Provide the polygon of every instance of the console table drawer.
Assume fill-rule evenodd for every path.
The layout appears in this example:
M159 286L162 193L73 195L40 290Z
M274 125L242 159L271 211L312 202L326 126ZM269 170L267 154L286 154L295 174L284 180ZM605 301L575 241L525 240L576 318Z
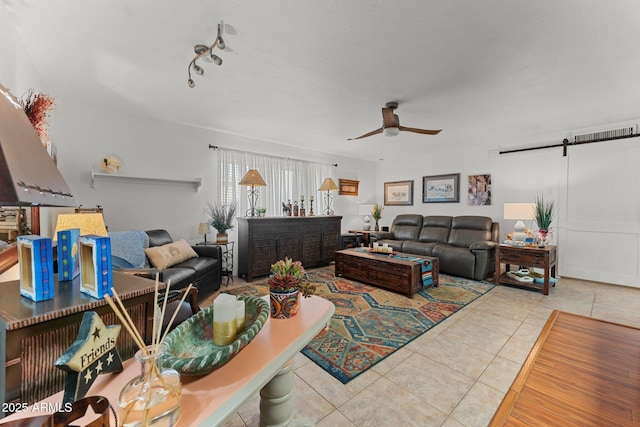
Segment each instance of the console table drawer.
M529 266L534 267L544 267L547 258L546 254L540 253L535 253L527 254L515 252L505 251L501 251L500 258L501 262L509 264L520 264Z

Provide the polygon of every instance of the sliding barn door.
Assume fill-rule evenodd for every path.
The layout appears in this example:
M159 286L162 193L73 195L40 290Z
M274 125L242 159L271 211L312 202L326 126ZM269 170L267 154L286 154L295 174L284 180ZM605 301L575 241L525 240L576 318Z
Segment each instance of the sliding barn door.
M581 146L569 147L565 165L567 182L559 184L564 190L562 194L558 233L559 253L559 275L636 287L640 287L639 273L640 261L640 137L631 139L596 143Z

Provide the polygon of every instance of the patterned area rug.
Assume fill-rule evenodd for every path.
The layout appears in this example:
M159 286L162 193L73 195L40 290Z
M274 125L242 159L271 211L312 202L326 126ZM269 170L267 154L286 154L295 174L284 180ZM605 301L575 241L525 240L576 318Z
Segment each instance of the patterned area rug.
M402 295L350 280L335 276L333 266L313 270L308 273L309 280L317 284L316 294L331 301L336 308L328 329L319 333L301 352L344 384L351 380L424 333L437 324L490 290L495 286L491 283L460 278L441 274L439 287L423 290L410 299ZM265 280L228 291L234 294L265 295L269 291Z

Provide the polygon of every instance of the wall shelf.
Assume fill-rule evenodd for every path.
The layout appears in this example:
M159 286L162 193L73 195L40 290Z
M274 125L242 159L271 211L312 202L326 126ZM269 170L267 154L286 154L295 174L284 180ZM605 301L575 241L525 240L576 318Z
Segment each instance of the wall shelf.
M95 188L95 181L114 182L125 182L143 184L158 184L181 185L191 186L198 192L202 184L202 178L186 179L173 179L169 178L147 177L113 174L97 172L92 169L91 172L91 188Z

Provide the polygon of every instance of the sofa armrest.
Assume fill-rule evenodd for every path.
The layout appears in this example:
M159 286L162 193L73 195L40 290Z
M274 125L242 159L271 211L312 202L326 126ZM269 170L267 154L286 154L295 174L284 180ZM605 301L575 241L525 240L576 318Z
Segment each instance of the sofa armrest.
M222 261L222 250L220 246L214 245L202 245L198 246L192 246L195 252L201 257L205 257L217 259Z
M391 232L375 231L374 232L370 232L369 235L370 242L373 242L384 239L393 239L394 237L393 233Z
M481 250L490 250L495 249L498 244L497 242L491 241L479 241L472 243L469 247L470 251Z

